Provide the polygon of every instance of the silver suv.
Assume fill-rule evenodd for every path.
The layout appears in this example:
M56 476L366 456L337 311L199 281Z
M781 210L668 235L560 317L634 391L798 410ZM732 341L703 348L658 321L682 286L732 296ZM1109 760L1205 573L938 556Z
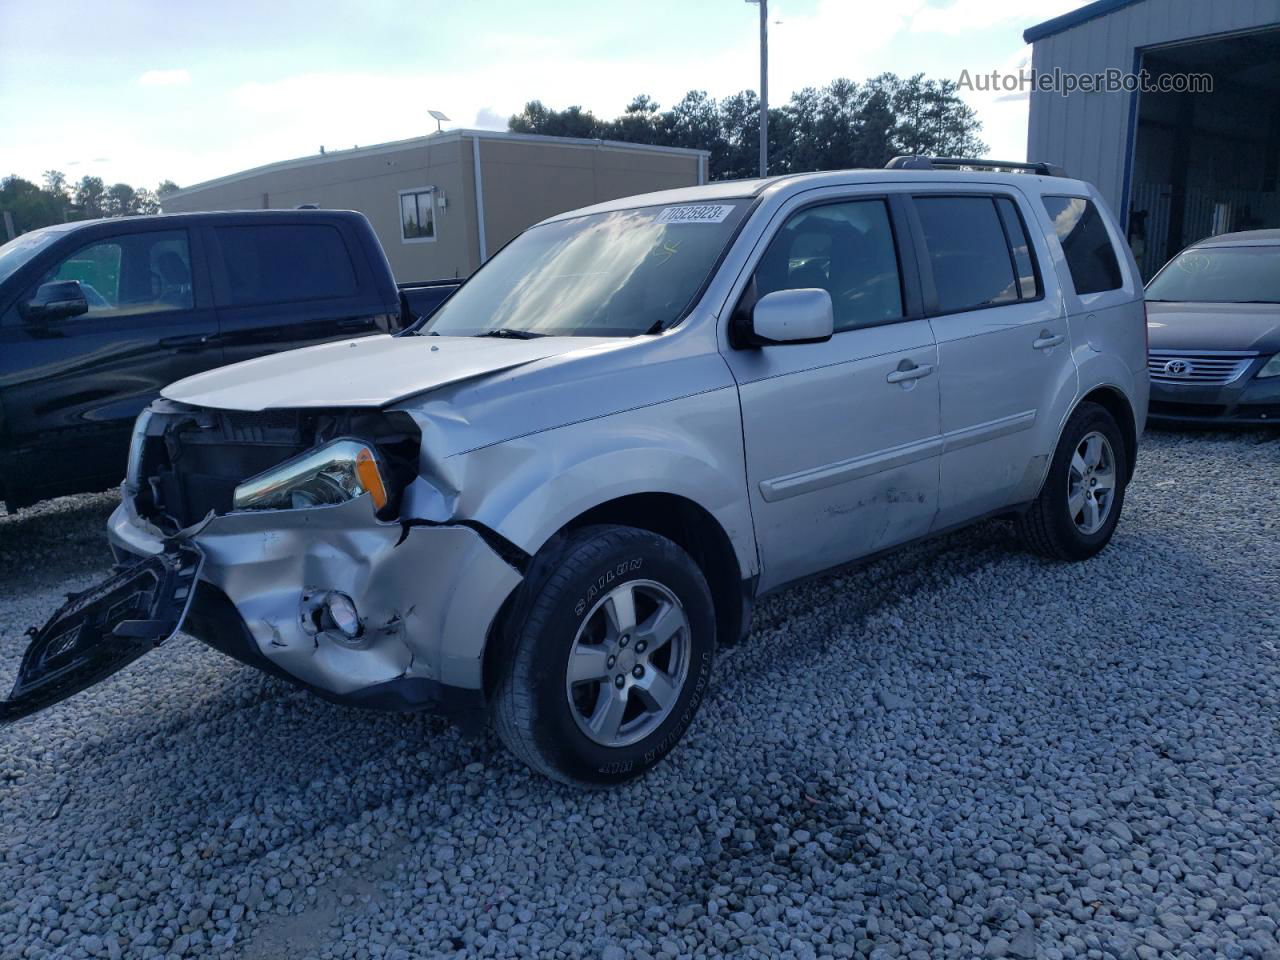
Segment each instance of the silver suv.
M395 710L444 709L468 724L490 716L504 742L533 768L566 782L612 784L641 774L677 745L709 691L716 648L745 636L754 602L789 582L990 516L1013 515L1032 549L1061 560L1084 560L1106 546L1118 522L1147 410L1146 331L1140 277L1113 218L1093 188L1033 164L1020 172L966 171L914 157L891 170L831 172L722 183L622 199L550 218L522 234L482 267L426 325L403 334L328 344L241 363L175 383L137 422L123 502L108 524L121 573L58 611L29 649L5 717L27 715L109 674L182 629L233 656L342 702Z

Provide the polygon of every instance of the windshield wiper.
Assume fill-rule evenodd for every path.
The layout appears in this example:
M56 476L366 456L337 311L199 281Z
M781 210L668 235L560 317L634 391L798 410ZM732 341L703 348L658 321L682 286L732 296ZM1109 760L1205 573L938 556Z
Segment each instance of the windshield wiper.
M474 337L488 337L512 339L527 340L547 336L547 334L512 328L496 328L475 334Z

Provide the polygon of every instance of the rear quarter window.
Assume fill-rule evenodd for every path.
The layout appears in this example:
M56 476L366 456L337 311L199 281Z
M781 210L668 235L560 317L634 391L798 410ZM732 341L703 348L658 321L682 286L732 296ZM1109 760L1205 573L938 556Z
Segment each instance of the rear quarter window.
M1118 289L1123 285L1119 262L1101 214L1090 200L1078 197L1056 196L1044 196L1044 204L1064 251L1074 287L1078 296Z
M359 289L350 253L340 231L330 224L273 224L257 226L228 226L215 228L227 276L226 302L238 306L338 298L356 295Z

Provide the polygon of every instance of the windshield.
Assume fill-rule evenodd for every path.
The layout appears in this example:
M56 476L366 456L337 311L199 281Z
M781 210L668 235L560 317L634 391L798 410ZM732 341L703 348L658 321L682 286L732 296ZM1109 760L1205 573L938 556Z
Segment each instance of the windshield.
M1280 246L1242 246L1192 249L1181 252L1151 281L1146 290L1147 300L1203 302L1251 302L1280 303Z
M2 283L28 262L36 253L56 240L60 233L50 230L38 230L19 236L0 247L0 283Z
M732 200L709 203L649 207L589 215L534 227L512 241L470 279L437 312L424 332L448 336L502 335L509 336L634 336L660 330L678 321L700 289L744 215L749 201Z

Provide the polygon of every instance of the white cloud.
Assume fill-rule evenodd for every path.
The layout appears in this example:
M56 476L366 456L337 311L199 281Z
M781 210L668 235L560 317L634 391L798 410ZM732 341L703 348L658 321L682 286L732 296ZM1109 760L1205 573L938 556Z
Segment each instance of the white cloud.
M502 113L489 107L482 107L477 111L474 122L474 126L479 129L498 130L507 130L509 114Z
M952 35L976 31L988 30L1005 24L1036 23L1052 18L1079 6L1079 0L956 0L945 6L921 4L911 18L911 31L923 33L932 32Z
M689 89L702 89L719 98L758 84L758 26L755 8L727 0L713 39L693 57L681 46L642 42L644 33L612 27L598 36L582 27L544 34L477 30L467 56L438 62L428 59L399 66L363 59L344 67L335 60L288 60L261 74L257 64L233 71L187 59L188 69L153 69L136 77L132 105L95 129L94 143L120 162L91 167L106 177L145 183L168 177L186 184L266 163L312 153L323 143L329 150L406 138L435 131L427 107L445 111L460 126L503 129L507 118L534 97L555 108L577 103L603 117L617 116L634 95L646 93L668 108ZM824 85L839 76L859 81L884 71L956 79L964 68L975 74L1026 56L1020 30L1075 6L1080 0L905 0L865 3L837 0L775 0L770 5L770 101L784 104L795 89ZM978 112L993 153L1016 160L1025 150L1027 101L973 91L963 96ZM74 145L63 142L61 128L34 128L22 146L0 143L0 168L43 170L59 156L82 159ZM200 76L198 110L186 109L191 70ZM159 126L150 107L170 111ZM29 146L41 136L51 141L38 152ZM301 62L336 64L331 67L295 68ZM156 87L182 94L158 99ZM223 83L227 75L250 79Z
M192 81L187 70L183 69L172 69L170 70L150 70L143 73L138 79L139 86L147 87L163 87L187 85Z
M983 123L982 138L990 145L989 155L1004 160L1025 160L1027 137L1029 94L1025 92L1011 93L1001 89L983 91L975 90L962 90L958 93L978 114ZM1030 46L1022 46L994 68L1002 75L1018 75L1030 66ZM986 67L983 72L990 73L992 68Z

